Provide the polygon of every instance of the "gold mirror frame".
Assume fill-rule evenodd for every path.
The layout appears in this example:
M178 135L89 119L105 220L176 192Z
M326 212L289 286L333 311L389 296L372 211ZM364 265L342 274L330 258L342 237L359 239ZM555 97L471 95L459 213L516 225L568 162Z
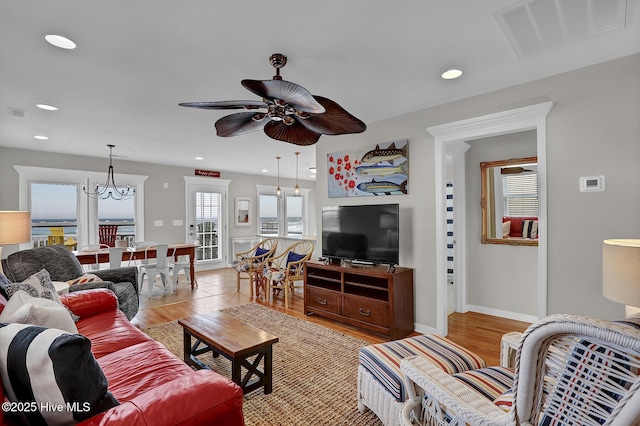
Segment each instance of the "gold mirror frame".
M518 158L480 163L481 175L481 200L482 224L481 244L496 244L516 246L538 246L538 239L520 239L496 238L488 236L488 218L487 205L488 191L487 187L488 181L488 174L487 169L497 167L508 167L526 164L537 163L537 157L528 157L524 158Z

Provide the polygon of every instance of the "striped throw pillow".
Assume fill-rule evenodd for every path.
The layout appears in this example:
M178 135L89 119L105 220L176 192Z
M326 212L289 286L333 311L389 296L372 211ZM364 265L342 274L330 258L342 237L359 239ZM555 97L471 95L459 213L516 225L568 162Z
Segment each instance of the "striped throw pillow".
M538 221L536 220L524 220L523 222L522 233L523 238L526 238L533 239L537 238L538 230Z
M120 404L107 389L107 380L92 353L90 340L80 334L71 334L61 330L23 324L0 324L0 376L10 401L28 404L29 409L16 414L22 417L23 422L30 424L47 424L52 425L69 424L82 421Z

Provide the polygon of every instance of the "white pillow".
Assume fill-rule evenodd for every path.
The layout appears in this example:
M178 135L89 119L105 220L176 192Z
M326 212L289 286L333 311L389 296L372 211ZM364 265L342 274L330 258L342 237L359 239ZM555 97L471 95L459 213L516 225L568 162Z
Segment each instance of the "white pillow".
M13 323L28 324L51 328L59 329L73 334L78 333L77 328L71 315L65 307L59 303L48 299L33 297L24 291L19 289L9 300L0 314L0 322L5 323Z
M507 221L502 223L502 237L505 238L510 236L511 228L511 221Z

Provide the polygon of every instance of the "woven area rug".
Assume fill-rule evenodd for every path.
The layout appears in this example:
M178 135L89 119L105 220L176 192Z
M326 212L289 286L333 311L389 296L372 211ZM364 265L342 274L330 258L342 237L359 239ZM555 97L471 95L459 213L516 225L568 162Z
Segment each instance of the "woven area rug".
M273 392L266 396L261 388L245 395L243 409L246 425L365 425L379 426L383 423L370 410L361 415L357 408L357 379L358 349L370 343L318 325L283 314L257 304L247 304L221 310L227 314L279 337L279 342L273 345ZM172 352L182 359L182 328L175 322L150 327L142 331L162 343ZM230 361L223 357L213 358L210 353L198 357L216 372L230 378Z

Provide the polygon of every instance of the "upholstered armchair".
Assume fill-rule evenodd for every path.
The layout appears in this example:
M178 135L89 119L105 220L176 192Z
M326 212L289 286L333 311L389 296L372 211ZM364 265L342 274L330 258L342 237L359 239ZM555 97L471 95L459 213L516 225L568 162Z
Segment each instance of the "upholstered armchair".
M295 287L303 287L303 264L310 259L314 249L314 245L308 241L301 241L293 244L279 255L271 260L271 264L265 268L263 273L266 286L266 298L271 297L272 292L282 290L284 291L285 299L285 306L288 310L291 296Z
M275 254L278 243L278 239L263 239L260 243L248 250L243 252L235 253L235 258L231 266L236 270L237 278L237 291L240 292L240 283L243 278L249 281L250 291L251 297L254 297L254 285L256 288L256 296L262 283L262 273L264 269L269 263Z
M516 354L512 386L501 392L505 387L496 386L497 376L502 375L502 381L509 382L505 369L491 373L483 369L450 375L423 358L415 356L402 359L401 368L409 395L401 413L401 422L405 425L599 425L640 425L640 392L636 392L640 384L638 377L640 366L640 317L613 322L571 315L554 315L532 324L522 336Z
M67 282L81 277L85 272L74 254L64 246L56 245L24 250L9 255L6 259L1 259L4 272L10 282L21 282L43 269L47 270L52 280ZM91 273L98 276L102 281L98 281L74 284L70 286L69 291L72 292L97 288L107 288L114 292L118 299L119 309L123 311L129 320L135 316L139 309L137 278L137 267L125 267L92 271Z

